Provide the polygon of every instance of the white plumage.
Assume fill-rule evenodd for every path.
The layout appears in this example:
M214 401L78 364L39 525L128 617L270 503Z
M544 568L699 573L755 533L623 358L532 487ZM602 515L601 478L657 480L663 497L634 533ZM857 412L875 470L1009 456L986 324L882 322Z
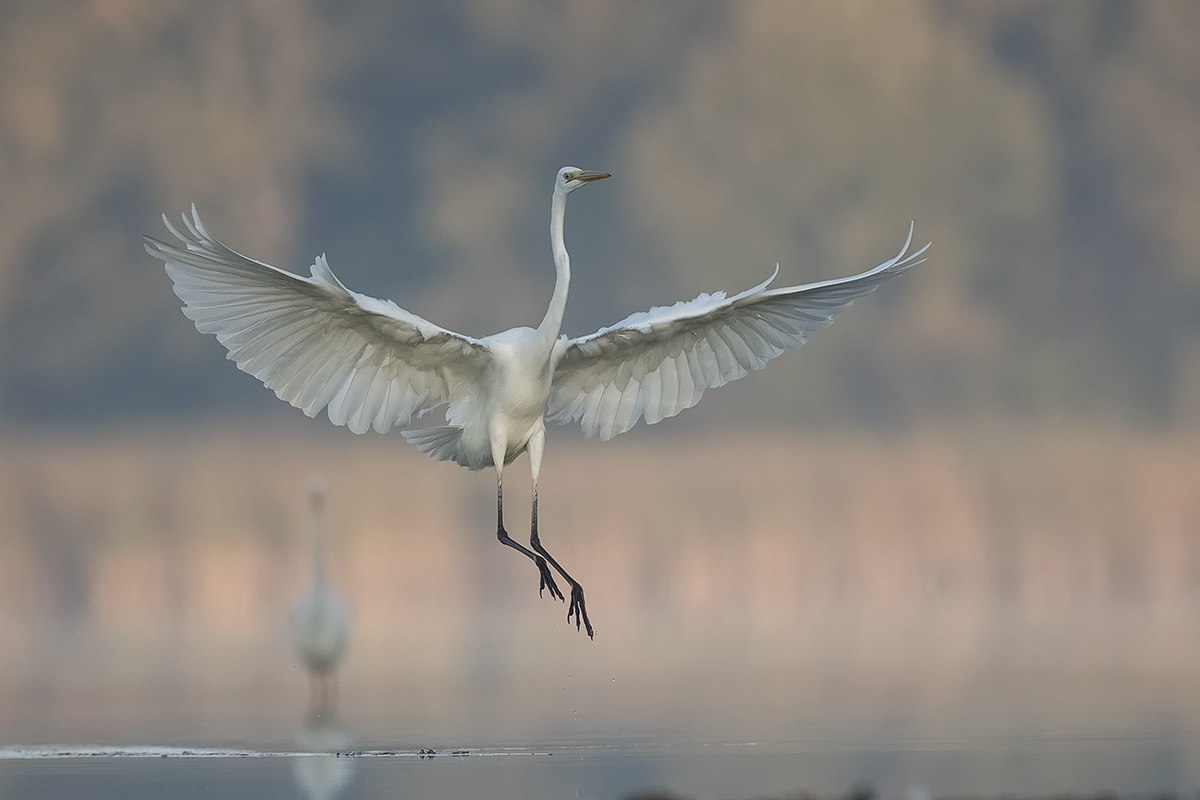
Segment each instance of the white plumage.
M179 246L146 237L147 252L164 261L185 311L201 332L215 334L241 369L259 378L280 397L312 416L326 408L330 420L357 433L409 426L415 415L444 406L447 425L402 432L421 452L477 470L493 465L497 470L498 538L538 564L542 586L561 599L546 560L572 585L571 615L591 632L581 588L541 546L536 533L537 481L544 441L544 421L580 422L586 435L608 439L630 429L642 418L650 425L697 404L705 390L739 379L787 350L797 348L854 301L922 260L928 244L910 253L912 226L900 253L871 270L851 277L791 287L769 288L779 269L765 282L729 298L721 292L635 314L614 325L575 340L559 336L570 280L570 262L563 240L563 219L568 194L608 175L565 166L556 176L551 206L551 238L557 278L547 313L538 328L516 328L478 339L446 330L391 303L352 292L335 276L322 255L305 278L246 257L225 246L206 230L194 206L181 231L163 219ZM509 538L502 523L502 467L527 450L535 488L530 551Z
M349 627L345 603L328 584L326 564L326 528L324 519L325 489L323 481L313 477L309 487L310 511L310 586L292 609L291 636L294 653L310 674L312 686L312 716L321 717L334 714L334 693L333 674L347 650Z

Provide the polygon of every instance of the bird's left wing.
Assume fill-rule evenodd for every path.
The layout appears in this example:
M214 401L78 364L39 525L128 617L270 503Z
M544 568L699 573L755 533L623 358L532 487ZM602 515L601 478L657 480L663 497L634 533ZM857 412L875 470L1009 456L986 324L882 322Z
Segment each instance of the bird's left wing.
M324 256L318 257L306 278L246 257L224 245L207 231L193 205L191 218L183 217L185 232L163 219L179 246L145 236L146 251L163 261L187 315L201 332L215 334L241 369L259 378L267 387L311 417L327 407L330 420L357 433L407 425L415 414L448 401L453 390L480 378L490 357L483 343L440 327L391 303L348 290L332 272Z
M884 281L923 261L928 244L910 253L912 227L899 254L873 269L855 276L799 286L767 289L779 270L761 284L730 298L721 292L635 314L618 323L587 336L569 340L554 373L546 417L561 424L581 419L584 434L607 440L632 428L642 416L651 425L698 403L704 391L741 378L787 350L802 346L810 334L831 324L834 316Z

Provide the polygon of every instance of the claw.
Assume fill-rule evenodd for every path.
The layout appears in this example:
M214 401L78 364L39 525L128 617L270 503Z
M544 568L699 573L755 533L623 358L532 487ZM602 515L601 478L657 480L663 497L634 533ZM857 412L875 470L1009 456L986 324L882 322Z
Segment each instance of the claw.
M561 601L565 601L565 597L556 584L544 558L539 557L536 561L540 574L539 597L543 597L543 591L548 589L551 595L552 599L557 599Z
M582 587L578 584L572 584L571 603L568 611L567 618L569 624L574 615L577 631L584 627L590 639L594 639L594 631L587 613Z

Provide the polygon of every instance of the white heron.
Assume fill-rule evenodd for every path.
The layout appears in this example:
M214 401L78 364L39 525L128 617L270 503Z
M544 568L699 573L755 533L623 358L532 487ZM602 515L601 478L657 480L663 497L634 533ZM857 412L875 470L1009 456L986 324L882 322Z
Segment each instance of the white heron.
M202 333L215 334L236 364L310 417L327 408L330 421L359 433L409 426L414 416L444 406L446 425L405 430L402 435L423 453L476 470L494 466L497 483L497 538L538 565L541 589L563 601L547 562L572 588L567 618L594 636L581 586L543 546L538 536L537 487L544 447L546 420L562 423L580 421L585 434L606 440L631 429L641 418L651 425L698 403L705 390L739 379L787 350L796 349L854 300L920 261L929 244L911 253L912 225L901 252L873 269L850 277L791 287L769 288L779 268L763 283L729 297L723 291L634 314L611 326L575 339L560 335L570 279L570 262L563 236L565 206L571 192L610 175L569 166L557 172L552 193L550 235L556 278L548 309L538 327L518 327L479 339L444 329L389 302L347 289L331 270L324 255L317 257L306 278L251 259L225 246L207 231L194 206L181 231L162 217L179 246L146 237L146 251L163 262L190 319ZM528 451L532 480L530 548L511 539L503 524L503 467Z
M308 670L312 684L312 716L321 717L334 713L334 673L348 647L348 624L346 608L341 598L328 584L326 562L325 488L323 480L313 477L309 483L310 529L309 533L311 572L309 587L292 610L291 633L293 650L297 658Z

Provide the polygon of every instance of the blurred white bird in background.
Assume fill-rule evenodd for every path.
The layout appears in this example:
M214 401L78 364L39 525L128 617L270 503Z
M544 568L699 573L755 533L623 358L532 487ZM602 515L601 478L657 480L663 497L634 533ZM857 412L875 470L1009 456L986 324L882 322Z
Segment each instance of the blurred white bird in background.
M187 315L201 332L215 334L237 365L310 417L327 408L330 421L359 433L409 426L414 416L444 406L446 425L403 431L405 438L426 454L476 470L494 466L497 479L497 538L538 565L541 589L564 599L546 562L572 587L567 619L594 636L581 586L541 544L538 532L538 479L544 447L545 421L580 421L585 434L606 440L630 429L642 418L650 425L697 404L705 390L739 379L789 349L797 348L859 297L921 261L928 244L909 254L913 228L899 254L873 269L851 277L792 287L768 288L779 269L764 283L728 298L723 291L640 313L589 335L573 339L559 335L568 295L570 262L563 238L564 211L571 192L610 175L566 166L555 177L551 207L551 244L557 276L548 309L537 328L519 327L478 339L444 329L393 304L351 291L333 274L322 254L304 278L233 252L208 232L194 207L182 231L163 218L179 247L146 236L146 251L164 262ZM510 538L503 525L502 467L528 451L533 482L530 549Z
M325 486L323 479L314 476L309 482L311 571L309 588L293 608L291 618L291 636L294 653L309 673L311 689L310 717L319 718L335 716L335 671L347 649L349 626L345 604L328 584L326 563Z

